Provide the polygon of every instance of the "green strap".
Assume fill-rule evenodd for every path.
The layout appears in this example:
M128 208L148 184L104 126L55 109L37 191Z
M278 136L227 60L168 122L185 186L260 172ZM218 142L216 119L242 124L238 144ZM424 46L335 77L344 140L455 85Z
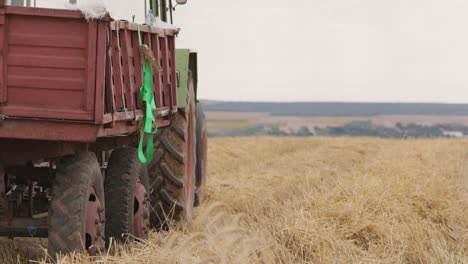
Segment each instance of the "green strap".
M141 131L140 139L138 149L138 156L141 162L145 164L152 160L154 156L154 149L153 136L158 130L157 124L155 118L154 112L157 108L155 102L154 94L152 89L153 85L153 78L151 64L149 60L145 59L143 66L142 64L143 80L143 85L140 89L140 99L144 102L145 106L144 119L143 124L143 128ZM143 47L140 30L138 25L138 33L139 45ZM147 134L146 143L146 157L143 149L145 138L145 134Z

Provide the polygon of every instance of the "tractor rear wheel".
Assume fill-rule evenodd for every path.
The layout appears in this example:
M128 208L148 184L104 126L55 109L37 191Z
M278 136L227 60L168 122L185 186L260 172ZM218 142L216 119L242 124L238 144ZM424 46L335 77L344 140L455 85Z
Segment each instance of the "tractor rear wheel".
M104 210L105 206L103 182L100 167L97 161L96 156L92 153L79 153L75 155L62 158L57 165L57 169L56 174L52 182L52 192L51 203L49 211L49 217L50 223L48 241L48 253L51 258L55 259L58 253L64 254L75 251L78 252L87 251L89 255L95 255L104 249L104 233L105 219Z
M196 145L196 184L195 205L198 206L204 201L205 195L206 178L207 178L206 171L207 173L207 130L206 119L204 109L202 104L198 102L196 112L196 121L197 125L196 130L196 136L197 140Z
M106 237L109 238L113 237L118 241L124 242L136 239L147 239L150 226L149 218L150 210L149 205L148 182L148 172L146 166L141 163L138 158L137 149L133 148L120 148L112 152L106 172L105 187L106 215L107 222L106 225Z
M160 130L155 140L155 157L148 167L150 176L150 196L152 208L151 221L153 227L162 228L173 220L179 221L180 220L191 221L195 197L195 183L196 147L196 136L195 101L193 80L190 76L188 85L187 102L186 107L174 114L170 127Z

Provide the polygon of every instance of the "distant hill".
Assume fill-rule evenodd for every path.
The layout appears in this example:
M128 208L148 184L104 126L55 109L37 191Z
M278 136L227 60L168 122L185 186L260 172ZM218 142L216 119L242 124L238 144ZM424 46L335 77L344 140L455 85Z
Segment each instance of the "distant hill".
M468 104L447 104L425 103L332 103L311 102L309 103L276 103L254 102L235 102L207 101L205 108L206 111L233 112L257 112L270 113L276 116L327 116L331 117L336 116L346 117L359 116L363 117L381 115L414 115L437 116L468 116Z

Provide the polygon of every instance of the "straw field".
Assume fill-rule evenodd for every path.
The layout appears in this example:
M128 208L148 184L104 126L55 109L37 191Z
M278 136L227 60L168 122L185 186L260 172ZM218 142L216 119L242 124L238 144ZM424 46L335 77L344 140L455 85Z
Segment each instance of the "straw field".
M113 246L109 251L94 260L80 254L63 258L61 263L171 263L468 263L468 140L414 140L403 141L360 138L265 138L230 138L214 139L209 142L209 178L207 202L195 212L196 217L192 223L174 226L169 232L151 234L150 241L130 246ZM5 239L0 241L0 263L24 262L42 253L45 242L31 239L17 239L12 242Z

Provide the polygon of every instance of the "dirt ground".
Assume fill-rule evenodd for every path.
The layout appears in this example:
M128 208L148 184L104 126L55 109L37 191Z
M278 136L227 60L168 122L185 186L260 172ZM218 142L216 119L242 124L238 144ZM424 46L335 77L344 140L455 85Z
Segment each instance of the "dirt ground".
M59 263L203 263L468 263L468 140L385 140L361 138L263 138L225 138L209 140L209 178L207 202L195 211L195 221L186 225L178 225L163 233L152 233L150 241L128 246L114 246L101 256L93 259L80 255L67 256ZM0 263L23 263L43 253L45 242L31 239L1 239L0 244Z

